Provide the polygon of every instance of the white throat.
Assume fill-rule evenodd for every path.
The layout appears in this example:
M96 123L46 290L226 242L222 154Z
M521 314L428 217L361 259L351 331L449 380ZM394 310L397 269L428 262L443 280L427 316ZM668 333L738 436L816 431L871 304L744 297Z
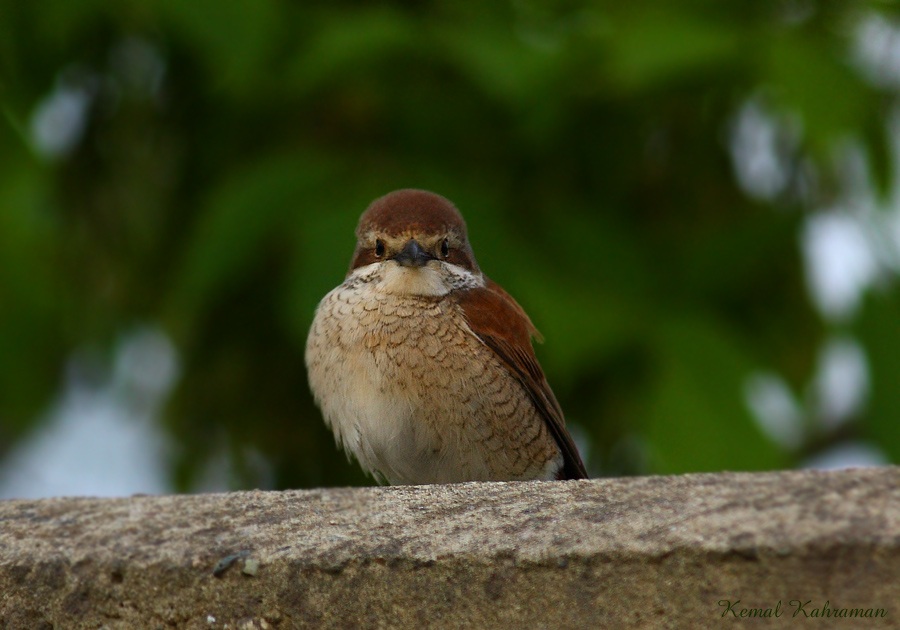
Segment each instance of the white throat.
M380 293L406 296L441 297L456 289L485 287L483 275L473 273L456 265L433 261L422 267L410 267L402 266L391 260L368 265L354 270L349 280L354 280L375 283L375 289Z

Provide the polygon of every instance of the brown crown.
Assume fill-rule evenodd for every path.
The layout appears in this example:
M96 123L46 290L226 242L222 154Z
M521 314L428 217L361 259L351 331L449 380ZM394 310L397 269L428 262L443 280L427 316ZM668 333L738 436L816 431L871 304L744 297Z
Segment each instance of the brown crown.
M390 193L373 201L362 215L356 233L358 238L373 232L394 236L412 233L431 234L454 233L462 241L466 240L466 227L462 216L453 204L445 198L429 191L413 189L402 189Z

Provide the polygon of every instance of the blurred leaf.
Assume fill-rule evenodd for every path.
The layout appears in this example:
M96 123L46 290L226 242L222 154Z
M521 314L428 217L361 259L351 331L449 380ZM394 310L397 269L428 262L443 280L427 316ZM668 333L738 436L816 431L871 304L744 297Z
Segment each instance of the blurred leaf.
M889 293L870 295L859 318L857 330L869 361L870 387L870 396L864 428L866 432L886 453L893 463L900 463L900 333L900 297L895 289Z
M871 182L875 191L881 198L886 200L893 184L892 177L896 169L895 162L891 147L892 138L890 122L886 124L886 116L868 116L860 131L866 152L871 176Z
M632 90L659 89L668 82L698 71L727 65L739 60L741 37L738 24L712 20L704 17L698 12L690 12L669 3L659 3L649 10L643 5L633 4L613 17L614 25L608 40L609 50L609 71L613 80L619 85Z
M726 291L734 287L745 287L754 282L761 276L768 277L772 269L783 275L783 268L793 265L796 249L796 236L802 217L785 214L773 216L768 212L760 211L734 217L731 223L710 226L709 232L700 228L692 231L690 242L683 243L687 258L685 280L691 289L711 292Z
M276 41L273 35L281 26L279 4L273 0L230 0L226 3L213 0L194 0L187 2L176 0L159 0L158 4L161 14L168 18L187 43L203 57L215 85L225 88L231 95L248 97L253 95L250 85L267 77L268 62Z
M349 14L329 13L324 15L310 39L301 43L298 54L289 64L286 74L287 83L299 89L301 93L316 89L327 83L338 84L350 75L364 73L374 65L386 62L392 55L413 54L417 53L415 44L423 42L415 25L404 12L384 7L362 9Z
M560 96L557 91L550 88L560 71L563 50L556 46L542 47L529 43L511 29L509 25L486 21L480 24L452 25L443 25L437 35L439 41L446 50L445 54L461 72L492 97L517 109L522 109L535 102L539 102L542 107L546 107Z
M743 397L745 381L753 368L753 363L727 333L705 318L688 319L670 313L662 323L658 336L659 368L657 383L648 400L646 434L651 445L651 464L655 472L666 473L694 471L753 470L773 469L784 465L777 446L764 436L752 418Z
M775 95L784 105L801 116L804 132L821 157L826 155L825 150L832 147L834 141L866 125L873 110L869 101L871 90L862 79L835 50L797 32L791 31L774 37L766 52L765 79L769 79Z
M315 187L332 172L333 167L324 156L297 155L277 156L230 175L210 196L199 218L191 240L187 246L183 270L179 276L180 282L173 293L170 313L191 314L215 297L223 287L242 282L241 274L249 272L254 258L266 243L266 238L289 226L291 214L312 211L298 206L310 187Z
M544 208L545 216L520 228L512 235L492 235L487 240L494 255L502 259L503 276L494 275L522 304L548 342L537 351L546 360L546 368L555 372L565 381L575 381L578 373L604 360L610 352L633 341L634 336L644 332L645 317L651 310L652 299L648 300L652 283L651 262L640 258L642 250L631 235L621 226L602 213L590 213L572 203L559 202L566 210L566 221L559 221L559 209L548 204ZM509 223L500 223L509 230Z
M61 300L56 254L58 247L46 192L49 174L19 147L14 160L0 158L0 425L8 431L19 431L30 422L57 383L60 368L58 364L64 347L59 323ZM10 129L4 126L0 133L0 139L9 140ZM5 436L0 428L0 447Z
M295 248L286 293L287 297L285 306L286 328L294 334L297 347L303 349L316 307L325 295L343 281L349 267L355 247L356 238L354 231L359 216L373 199L363 194L357 189L333 185L322 189L305 197L308 208L296 213L292 226L295 231Z

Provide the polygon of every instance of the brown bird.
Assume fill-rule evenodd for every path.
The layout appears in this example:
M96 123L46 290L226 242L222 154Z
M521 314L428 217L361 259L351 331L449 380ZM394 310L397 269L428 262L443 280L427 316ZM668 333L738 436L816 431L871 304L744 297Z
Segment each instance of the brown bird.
M468 241L464 219L449 200L428 191L407 189L396 191L374 201L362 215L356 231L357 243L347 278L319 303L307 342L306 360L312 392L338 443L380 482L395 484L419 484L493 480L580 479L588 474L564 422L563 413L536 359L530 339L539 334L526 314L510 295L480 271Z

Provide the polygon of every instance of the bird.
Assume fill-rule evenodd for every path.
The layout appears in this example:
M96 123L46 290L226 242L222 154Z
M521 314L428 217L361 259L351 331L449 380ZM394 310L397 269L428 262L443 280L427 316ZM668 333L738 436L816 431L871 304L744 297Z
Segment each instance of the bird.
M531 338L542 339L524 310L502 287L483 274L476 261L462 215L451 201L431 191L401 188L374 200L361 215L356 231L356 246L345 280L325 296L317 306L306 344L305 359L311 392L339 446L380 484L417 485L479 481L563 480L588 478L585 466L565 424L564 415L535 356Z

